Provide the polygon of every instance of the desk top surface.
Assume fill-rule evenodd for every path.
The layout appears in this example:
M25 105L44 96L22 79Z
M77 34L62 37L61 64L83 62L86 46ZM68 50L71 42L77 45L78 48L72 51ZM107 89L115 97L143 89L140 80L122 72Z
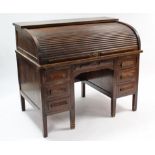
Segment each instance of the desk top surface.
M30 22L25 22L13 23L13 25L19 28L41 28L45 27L60 26L72 25L76 24L74 25L83 24L89 24L100 23L111 22L115 22L119 20L115 18L101 17L95 17L93 18L82 18L70 19L56 20L46 21Z

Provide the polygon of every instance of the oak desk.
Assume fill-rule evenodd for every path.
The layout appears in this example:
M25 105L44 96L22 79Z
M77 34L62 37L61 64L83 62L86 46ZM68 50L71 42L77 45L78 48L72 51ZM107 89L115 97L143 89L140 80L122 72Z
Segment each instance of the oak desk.
M20 90L22 110L25 111L25 99L35 107L40 113L42 117L43 127L43 136L47 137L48 134L47 129L47 116L52 114L66 111L70 111L70 127L75 129L75 109L74 86L74 82L82 81L82 97L85 97L85 84L87 84L110 97L111 99L111 117L115 116L116 106L116 98L128 95L133 95L132 108L134 112L137 108L138 77L139 69L139 55L142 51L141 50L140 39L135 29L129 25L121 22L117 19L109 18L87 18L85 19L77 19L61 20L41 22L19 23L14 23L16 32L16 43L17 47L16 51L17 59L18 75Z

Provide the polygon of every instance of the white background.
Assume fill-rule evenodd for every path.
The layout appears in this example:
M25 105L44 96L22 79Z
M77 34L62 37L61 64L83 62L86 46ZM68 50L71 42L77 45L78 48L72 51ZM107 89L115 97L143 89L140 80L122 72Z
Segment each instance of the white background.
M1 24L0 35L0 59L1 57L0 66L0 140L18 141L17 143L21 146L19 141L26 141L24 144L28 141L29 144L35 144L29 141L38 141L59 140L102 140L108 142L103 144L97 144L107 153L112 151L109 141L113 141L115 145L122 148L118 150L114 146L118 153L132 153L131 149L140 148L135 151L138 152L144 150L143 153L149 153L150 149L145 151L146 146L155 140L155 111L154 96L155 74L154 70L155 64L154 58L155 54L154 39L155 34L154 30L155 24L155 15L151 14L76 14L66 14L1 14L0 17ZM87 87L87 96L84 100L80 96L80 85L76 83L76 130L69 130L69 116L67 112L62 114L55 115L48 117L49 136L46 140L42 138L42 134L41 132L39 118L36 112L30 107L24 113L20 111L20 107L16 66L16 62L14 50L15 50L15 42L14 27L12 26L12 22L23 21L45 20L69 18L87 17L90 16L110 16L119 18L120 20L128 23L135 27L139 33L142 43L142 48L145 52L141 55L140 72L139 89L138 108L138 112L131 112L131 98L127 97L117 100L117 113L115 118L110 118L110 99L103 95L97 92L91 88ZM61 144L62 148L65 149L68 147L68 153L71 146L76 150L72 150L73 153L77 151L79 146L83 149L84 145L78 145L74 146L71 143L67 144ZM96 154L100 153L98 147L95 149L93 144L87 143L88 148L93 150L93 153L97 152ZM51 144L53 145L60 151L56 144ZM45 144L43 143L38 145L44 147ZM51 154L53 148L49 145L46 146L51 147ZM2 149L6 150L7 146ZM26 150L24 154L28 153ZM137 145L141 143L141 146Z

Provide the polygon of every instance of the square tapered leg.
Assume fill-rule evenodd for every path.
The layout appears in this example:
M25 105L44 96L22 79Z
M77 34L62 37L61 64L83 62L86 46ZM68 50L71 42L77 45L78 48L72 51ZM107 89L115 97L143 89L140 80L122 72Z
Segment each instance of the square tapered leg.
M25 111L25 100L23 96L21 94L20 98L21 96L21 107L22 111Z
M137 93L135 93L134 95L133 93L132 102L132 111L136 111L137 109Z
M42 127L43 137L47 137L48 136L47 125L47 116L46 115L42 115Z
M116 111L116 98L111 98L111 117L115 117Z
M72 78L71 85L71 90L70 103L71 107L70 108L70 128L73 129L75 128L75 100L74 87L74 82Z
M85 87L85 83L83 82L81 82L81 97L85 97L85 90L86 92Z

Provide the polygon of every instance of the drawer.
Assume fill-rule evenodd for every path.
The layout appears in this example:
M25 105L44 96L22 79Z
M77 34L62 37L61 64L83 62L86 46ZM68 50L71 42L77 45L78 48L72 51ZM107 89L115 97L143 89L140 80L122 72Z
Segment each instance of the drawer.
M111 60L106 61L108 60L102 60L100 61L96 61L84 63L80 64L75 67L75 70L86 70L86 71L90 69L96 69L97 67L108 68L113 68L113 61Z
M48 114L48 112L52 113L50 112L55 113L57 113L69 110L70 108L70 102L69 97L65 98L61 98L56 100L51 100L47 101L47 105L46 103L47 107L46 109Z
M84 70L92 68L96 68L99 64L99 62L95 61L93 62L89 62L76 65L75 70L82 70L80 69Z
M116 95L119 97L129 95L134 94L136 90L136 83L135 82L131 82L129 83L121 84L117 86L118 90L117 91L118 94Z
M118 65L119 65L121 69L135 67L137 66L137 56L125 56L127 57L123 57L119 58Z
M45 93L46 91L46 97L49 98L61 97L64 96L62 97L67 96L71 95L70 94L70 83L68 82L67 84L67 82L63 84L53 85L48 86L44 89L46 89Z
M101 60L99 65L104 68L108 68L106 69L111 68L112 69L114 64L113 60Z
M137 69L136 68L133 68L129 69L124 69L119 71L118 78L118 82L132 81L136 81L137 77Z
M64 83L66 81L70 79L70 70L68 69L64 69L62 70L55 70L51 71L51 70L46 72L45 82L52 82L56 84Z

